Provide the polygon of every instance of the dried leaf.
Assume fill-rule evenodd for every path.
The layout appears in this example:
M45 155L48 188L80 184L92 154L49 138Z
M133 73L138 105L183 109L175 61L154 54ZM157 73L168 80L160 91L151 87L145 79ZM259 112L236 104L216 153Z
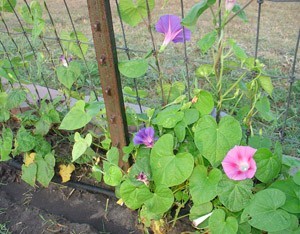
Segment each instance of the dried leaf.
M33 153L28 154L28 153L25 154L24 163L26 167L27 165L27 168L30 164L34 163L34 158L35 160L36 153L33 152Z
M72 164L68 164L70 165L61 165L59 166L60 170L59 173L62 178L62 181L63 183L69 181L71 177L71 173L75 170L75 166Z

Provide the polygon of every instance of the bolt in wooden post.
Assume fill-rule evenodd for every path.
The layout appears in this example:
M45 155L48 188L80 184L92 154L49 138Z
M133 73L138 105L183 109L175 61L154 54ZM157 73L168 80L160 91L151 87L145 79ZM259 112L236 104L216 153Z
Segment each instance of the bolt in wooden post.
M122 147L127 145L128 141L128 131L123 98L119 72L117 66L118 62L117 58L113 27L109 0L87 0L90 21L93 37L101 83L106 110L106 112L112 143L113 146L118 147L120 153L119 166L126 170L128 169L128 165L122 161Z

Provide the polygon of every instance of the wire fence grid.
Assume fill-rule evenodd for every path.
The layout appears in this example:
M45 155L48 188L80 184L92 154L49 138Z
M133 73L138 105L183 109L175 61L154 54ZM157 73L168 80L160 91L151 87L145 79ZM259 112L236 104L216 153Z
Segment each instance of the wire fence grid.
M31 1L23 0L18 2L15 8L13 0L6 0L12 10L11 12L0 12L0 50L1 68L13 75L10 80L0 76L3 89L10 90L20 88L28 91L26 105L38 107L41 100L47 99L52 103L56 98L61 97L61 109L70 109L71 105L78 99L103 101L103 93L100 85L105 74L99 74L97 64L103 62L101 57L96 59L95 46L92 38L91 27L89 19L77 20L76 13L72 8L73 4L65 0L59 0L54 2L43 0L41 6L43 11L42 18L46 24L44 30L35 37L32 25L24 20L21 13L27 10L32 20L36 13L31 10ZM175 49L178 53L165 59L157 60L157 43L154 37L154 24L148 1L146 0L147 12L146 23L149 37L145 39L150 46L146 48L135 46L130 46L128 42L132 38L128 36L131 32L122 19L118 0L112 1L90 1L90 4L104 2L110 6L114 15L113 24L115 31L116 48L119 59L126 59L130 60L138 56L144 56L152 51L154 63L147 74L146 80L152 79L159 81L158 76L163 76L162 66L166 66L164 72L172 71L185 81L187 87L186 92L188 98L192 99L191 87L196 64L210 63L206 60L189 55L192 51L185 39L183 45ZM284 73L278 74L268 74L274 81L284 79L286 88L286 101L284 110L280 113L281 117L278 126L278 132L274 133L274 138L284 142L289 142L293 145L299 146L297 139L289 137L288 124L291 105L296 107L297 103L293 98L296 92L293 88L299 77L297 73L298 52L300 36L300 29L295 29L298 33L293 50L292 67ZM78 61L81 72L80 76L70 92L66 94L57 73L57 67L62 65L62 61L67 66L74 61ZM141 86L148 87L151 83L144 83L137 79L130 81L123 81L123 86L130 86L135 94L124 94L124 99L136 103L132 107L138 112L143 113L145 107L142 105L150 105L146 98L140 97L139 90ZM251 36L256 39L253 54L256 60L259 56L260 50L261 17L263 10L264 0L250 1L245 2L243 9L252 4L257 4L256 26L256 34ZM180 0L175 3L180 9L182 19L188 10L185 6L188 1ZM165 101L153 97L155 91L149 99L157 106ZM59 7L61 12L59 17L55 13ZM280 4L293 1L274 1ZM152 74L151 69L156 70L158 75ZM166 59L171 59L171 63L166 65ZM64 56L65 60L61 61L60 56ZM83 6L87 9L86 4L82 1ZM159 86L163 90L161 82ZM68 28L66 33L64 27Z

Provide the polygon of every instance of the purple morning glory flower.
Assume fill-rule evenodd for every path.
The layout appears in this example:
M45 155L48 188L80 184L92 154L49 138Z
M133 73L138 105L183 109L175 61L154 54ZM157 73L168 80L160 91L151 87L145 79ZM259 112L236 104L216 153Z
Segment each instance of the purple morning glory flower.
M135 145L143 144L148 148L152 148L154 144L155 139L154 135L155 133L153 128L151 127L147 127L149 128L143 128L138 131L134 137L133 141Z
M164 34L165 38L160 50L161 53L172 40L175 43L181 42L184 43L183 27L181 24L181 20L178 16L174 15L164 15L162 16L161 16L156 25L156 31ZM191 32L189 29L185 28L184 30L185 34L185 41L189 41L191 37Z
M68 62L69 64L72 60L72 57L70 56L66 59L67 58L63 55L61 55L59 59L63 66L68 67Z
M146 185L150 184L149 183L147 176L144 172L140 172L136 177L137 180L142 182Z

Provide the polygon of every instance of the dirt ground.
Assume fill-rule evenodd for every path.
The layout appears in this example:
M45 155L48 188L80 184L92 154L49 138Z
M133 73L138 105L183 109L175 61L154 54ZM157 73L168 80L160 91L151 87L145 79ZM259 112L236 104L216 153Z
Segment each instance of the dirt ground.
M86 192L77 190L53 183L50 184L49 188L36 187L34 188L29 186L20 180L19 172L7 165L2 163L0 166L0 224L5 224L11 233L16 234L50 234L54 233L73 234L94 234L99 233L104 234L108 233L117 234L134 234L143 233L138 222L137 212L132 211L116 204L117 200L114 198L99 194L93 194ZM186 230L191 230L190 222L187 219L177 223L176 228L167 232L176 234ZM0 234L7 234L7 232L2 233L0 229Z

